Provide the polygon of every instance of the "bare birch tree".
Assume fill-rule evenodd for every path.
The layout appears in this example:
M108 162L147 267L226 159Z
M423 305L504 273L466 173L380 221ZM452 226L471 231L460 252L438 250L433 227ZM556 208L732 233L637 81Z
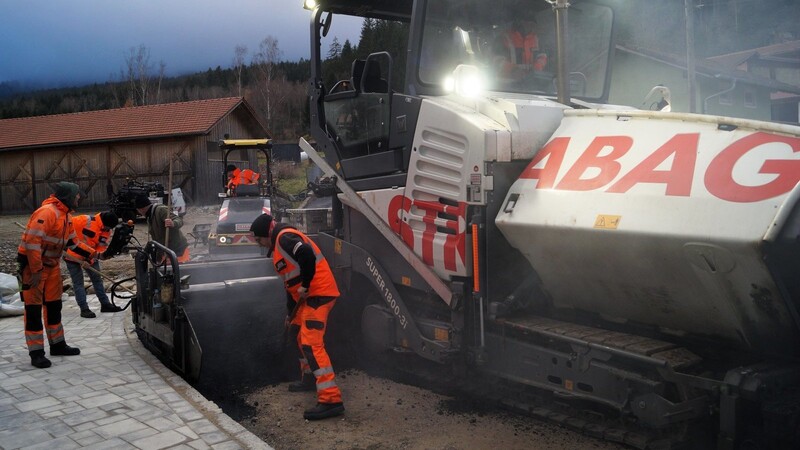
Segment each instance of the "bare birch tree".
M233 62L233 67L237 82L238 96L242 97L242 75L243 69L245 62L245 57L248 51L246 46L240 45L235 46L235 52Z
M337 37L334 37L330 45L327 57L328 60L337 58L341 56L342 50L342 46L339 42Z
M152 69L150 62L150 51L143 43L138 47L131 47L128 54L124 57L127 69L127 80L129 85L130 93L129 91L130 98L134 105L146 105L148 100L148 95L150 87L150 73Z
M277 63L278 63L282 53L278 45L278 40L272 36L267 36L260 44L258 53L253 56L253 66L256 70L257 78L256 89L262 101L262 107L267 123L271 123L274 109L282 102L286 94L279 89L277 82L281 77L278 71Z

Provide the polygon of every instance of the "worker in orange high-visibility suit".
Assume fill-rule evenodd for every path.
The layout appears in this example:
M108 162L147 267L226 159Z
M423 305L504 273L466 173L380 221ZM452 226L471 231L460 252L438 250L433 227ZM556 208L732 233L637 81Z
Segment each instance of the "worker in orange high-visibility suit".
M110 241L112 231L119 221L117 215L111 211L106 211L95 215L79 215L73 216L72 224L77 240L85 244L98 254L98 258L88 262L93 270L86 270L94 288L96 296L101 305L101 312L106 313L119 312L123 310L112 303L106 294L102 279L99 273L100 269L99 260L106 259L104 255ZM76 300L81 311L81 318L95 318L96 314L88 307L86 291L84 287L84 269L79 261L74 261L70 256L65 256L66 265L72 281Z
M231 194L235 194L236 187L241 184L248 185L257 184L260 177L260 174L249 169L242 170L231 164L226 166L226 171L228 180L227 184L227 188Z
M22 287L21 295L25 305L24 316L25 337L32 365L38 368L45 368L51 366L51 361L45 357L42 318L50 346L50 354L67 356L80 354L80 349L66 345L61 319L62 301L62 281L59 264L64 252L77 261L87 261L97 256L92 249L77 241L71 222L70 211L75 209L80 198L80 191L78 185L67 182L59 182L55 187L53 194L43 202L41 207L34 212L29 220L18 249L19 274Z
M324 346L324 334L327 327L327 318L340 294L328 263L315 243L301 232L286 224L276 224L268 214L263 214L254 220L250 228L258 244L273 251L273 264L277 273L282 277L288 297L290 331L297 333L297 342L301 353L300 362L302 377L301 381L291 384L288 389L293 392L317 390L317 405L303 412L306 420L316 420L341 415L344 411L341 393L336 383L333 367Z
M536 32L536 21L532 19L524 19L514 22L510 28L504 32L496 46L495 52L498 56L495 62L496 66L500 71L501 78L507 80L520 80L532 71L542 72L547 64L547 55L540 51L538 36Z

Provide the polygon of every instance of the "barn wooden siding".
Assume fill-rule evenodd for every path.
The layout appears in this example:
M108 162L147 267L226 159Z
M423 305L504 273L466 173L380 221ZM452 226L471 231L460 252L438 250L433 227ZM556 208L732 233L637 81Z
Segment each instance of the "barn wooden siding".
M109 200L107 185L111 184L115 192L131 178L143 181L160 181L166 188L169 177L169 163L172 158L173 187L181 187L187 203L194 205L213 205L219 203L218 194L221 190L223 165L217 144L226 134L235 139L265 138L259 131L246 109L240 107L217 122L207 134L192 136L44 148L4 151L0 153L0 213L32 213L52 192L51 186L60 181L70 181L79 185L87 195L80 203L80 211L99 211L106 208ZM257 158L253 151L248 155L238 155L230 162L240 166L255 168Z
M219 203L218 193L223 192L223 177L224 166L218 144L227 134L229 139L258 139L268 137L261 135L253 135L252 127L248 127L248 118L244 108L237 108L233 113L226 116L213 127L208 135L201 137L201 141L197 141L197 159L203 162L196 165L195 176L195 186L200 205L211 205ZM250 150L249 155L244 155L232 153L229 163L244 166L249 164L249 168L255 170L257 159L256 153Z
M4 212L28 212L37 208L52 192L51 186L60 181L70 181L79 185L86 195L80 202L81 209L102 209L108 204L107 186L109 181L116 192L129 177L144 180L160 180L166 187L169 173L169 161L173 156L173 180L176 185L184 185L187 178L191 179L193 160L191 147L193 139L161 140L146 142L128 142L103 145L74 146L35 150L4 152L0 172L1 205Z

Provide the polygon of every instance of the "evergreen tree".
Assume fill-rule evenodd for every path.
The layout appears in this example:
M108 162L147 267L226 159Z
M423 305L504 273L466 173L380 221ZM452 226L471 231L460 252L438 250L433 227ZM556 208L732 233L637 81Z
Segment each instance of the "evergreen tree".
M355 52L352 45L348 38L345 42L341 49L340 56L344 61L349 61L353 59Z
M261 66L254 61L249 66L242 60L228 68L218 66L194 74L171 77L163 76L163 61L159 75L149 60L149 51L145 46L132 47L123 62L128 66L104 83L75 88L36 90L29 85L11 81L0 82L0 119L115 108L145 104L185 101L228 96L244 96L256 109L266 110L261 93L267 87ZM695 40L697 57L704 57L744 50L800 38L800 0L755 1L751 0L717 0L710 2L695 1ZM364 59L372 52L387 51L393 58L391 82L395 91L402 92L408 36L408 23L364 18L358 43L333 39L323 66L326 86L331 87L340 80L349 80L354 59ZM629 1L624 8L616 8L620 42L680 55L685 54L684 1L668 2L653 0ZM269 60L273 75L269 77L273 109L269 126L277 138L294 139L308 128L306 91L310 73L310 61L303 59L296 61L282 61L276 57Z

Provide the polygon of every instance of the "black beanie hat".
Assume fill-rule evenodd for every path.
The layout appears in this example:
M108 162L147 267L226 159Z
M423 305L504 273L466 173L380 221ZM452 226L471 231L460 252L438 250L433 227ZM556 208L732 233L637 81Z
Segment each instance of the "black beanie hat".
M80 193L80 189L78 185L70 182L65 181L61 181L55 185L54 190L54 195L57 199L63 203L71 209L74 209L76 205L73 204L76 195Z
M104 226L109 228L113 228L117 225L119 221L117 215L111 211L101 212L100 217L102 222Z
M238 167L232 164L228 164L226 167L226 172L228 172L235 171L237 168Z
M145 207L151 205L151 202L149 198L146 194L139 194L135 197L135 201L134 205L137 209Z
M269 214L262 214L255 219L251 224L250 231L253 232L254 236L261 237L269 237L269 231L271 223L273 219Z

